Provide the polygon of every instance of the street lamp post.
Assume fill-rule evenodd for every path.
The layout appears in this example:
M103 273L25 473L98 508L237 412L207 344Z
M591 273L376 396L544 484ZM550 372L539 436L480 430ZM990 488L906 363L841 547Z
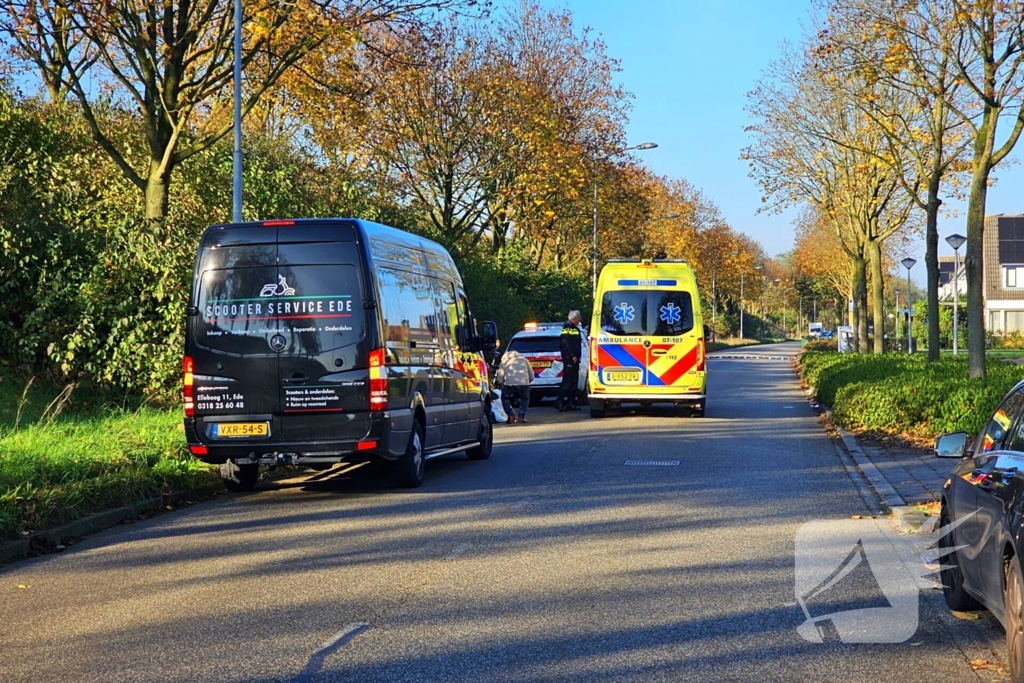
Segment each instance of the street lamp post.
M906 303L908 311L908 329L907 333L908 343L908 353L913 353L912 342L912 324L910 304L911 304L911 289L910 270L916 263L916 259L908 257L902 260L901 263L907 270L907 288Z
M241 123L241 61L242 41L241 37L242 19L242 0L234 0L234 55L233 72L234 76L233 111L234 144L233 155L233 222L238 223L242 221L242 146Z
M946 238L947 243L954 249L955 256L953 278L953 300L954 304L953 313L953 352L954 356L958 355L958 283L959 273L958 250L966 242L966 238L958 234L953 234Z
M894 326L895 324L895 331L896 349L899 350L900 324L900 310L899 306L900 290L895 288L895 298L896 316Z
M763 311L764 307L764 292L762 292L762 305L761 336L764 337L765 326L764 315ZM761 271L762 279L764 278L763 273L763 265L754 266L754 270ZM763 282L762 285L763 288Z
M743 336L744 314L744 271L740 270L741 280L740 303L740 322L739 331L741 340L745 337ZM740 252L737 250L731 250L731 254L734 256L738 256Z
M712 326L714 331L716 328L716 314L717 304L716 287L715 278L716 274L714 268L712 271L712 319L713 317Z
M593 293L596 297L598 252L598 182L595 166L595 173L593 197L593 242L592 265L592 287ZM633 150L646 150L658 147L657 143L650 142L646 142L635 146L625 148L615 154L621 154ZM597 158L598 161L606 159L610 154Z

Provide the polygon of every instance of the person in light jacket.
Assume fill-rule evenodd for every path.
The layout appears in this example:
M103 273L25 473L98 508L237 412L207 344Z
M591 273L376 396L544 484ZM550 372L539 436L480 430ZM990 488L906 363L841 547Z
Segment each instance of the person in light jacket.
M496 377L497 381L503 385L502 394L503 407L509 416L508 423L526 422L526 413L530 398L530 386L534 377L533 369L529 361L518 352L510 349L502 358ZM513 412L510 402L511 396L518 396L520 400L517 415Z

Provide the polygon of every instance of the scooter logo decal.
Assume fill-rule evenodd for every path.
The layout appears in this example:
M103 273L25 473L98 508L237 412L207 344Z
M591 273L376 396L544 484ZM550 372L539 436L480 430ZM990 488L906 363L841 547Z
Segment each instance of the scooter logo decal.
M624 325L632 321L635 317L635 308L624 302L618 305L614 310L614 317L617 322Z
M259 294L260 297L285 296L291 296L295 294L296 290L288 285L285 278L282 274L277 285L270 283L264 285Z
M681 319L681 309L673 303L670 303L660 308L660 319L672 325L676 325Z

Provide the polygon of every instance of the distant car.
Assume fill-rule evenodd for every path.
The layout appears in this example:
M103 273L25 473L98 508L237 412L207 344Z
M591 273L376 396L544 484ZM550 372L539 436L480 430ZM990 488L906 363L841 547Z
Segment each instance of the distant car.
M1010 391L970 447L967 432L948 433L936 440L935 456L959 459L943 489L940 510L940 526L954 525L939 541L939 548L947 553L940 558L944 597L950 609L958 611L986 608L1002 623L1006 631L1011 681L1024 681L1024 583L1020 560L1024 551L1024 529L1021 514L1024 509L1024 381Z
M531 388L531 404L539 403L543 398L553 398L557 396L563 373L559 342L563 323L529 323L512 337L505 352L515 350L528 359L534 371L534 379ZM581 403L586 400L587 372L580 372L578 387L581 397ZM587 333L585 329L581 335L582 346L581 369L589 356Z
M830 339L834 337L835 330L827 330L820 333L822 334L820 335L821 339Z

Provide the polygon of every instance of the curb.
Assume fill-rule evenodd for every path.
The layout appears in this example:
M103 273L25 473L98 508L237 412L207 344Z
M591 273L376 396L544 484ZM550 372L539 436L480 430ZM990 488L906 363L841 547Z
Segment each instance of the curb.
M848 451L883 503L891 510L908 507L906 503L884 476L870 460L857 443L855 437L839 426L835 425Z
M12 561L24 558L36 553L41 554L48 548L59 547L65 540L78 538L104 530L136 517L141 513L159 510L170 504L195 499L196 495L203 493L202 488L194 491L182 491L137 502L132 505L104 510L50 529L33 532L24 538L12 541L0 542L0 564L6 564Z

